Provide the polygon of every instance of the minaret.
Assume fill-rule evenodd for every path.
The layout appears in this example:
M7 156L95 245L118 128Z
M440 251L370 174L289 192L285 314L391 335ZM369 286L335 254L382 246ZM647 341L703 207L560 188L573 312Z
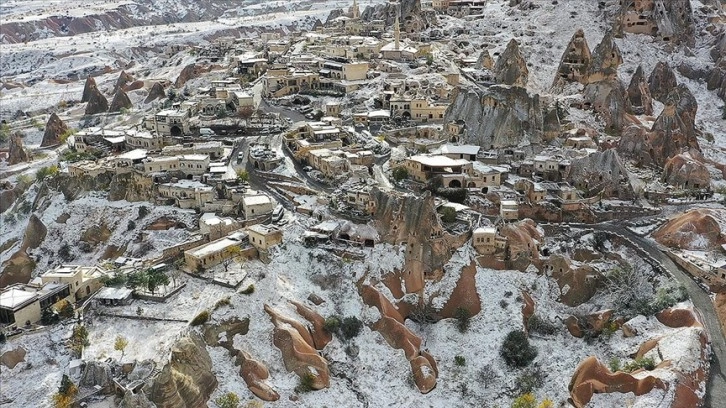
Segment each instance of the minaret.
M394 28L395 49L395 50L399 50L400 48L400 30L399 17L397 13L394 24Z
M358 19L360 16L360 11L357 2L357 0L353 0L352 11L352 18L354 19Z

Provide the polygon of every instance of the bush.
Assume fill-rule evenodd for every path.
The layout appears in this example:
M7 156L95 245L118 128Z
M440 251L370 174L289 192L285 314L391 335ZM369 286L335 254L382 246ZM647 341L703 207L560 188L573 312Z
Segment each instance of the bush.
M73 329L70 344L71 349L76 355L80 356L83 348L90 345L88 338L88 330L84 326L80 325L76 325Z
M74 255L71 253L71 249L68 243L64 243L59 249L58 251L58 255L63 261L68 262L72 261L74 259Z
M331 316L327 318L326 317L323 327L325 331L331 334L337 334L340 327L341 321L340 323L340 318L336 316Z
M215 399L215 404L220 408L236 408L239 406L240 400L236 394L232 392L228 392Z
M49 308L44 309L41 314L41 321L40 319L41 324L46 326L51 325L59 321L59 317L57 313L51 307L47 307Z
M627 364L623 367L622 371L629 373L635 371L639 369L651 370L655 369L655 363L652 357L647 358L643 357L638 357L634 361Z
M441 211L441 218L442 222L447 223L451 223L457 220L456 219L457 214L455 209L447 206L448 207L443 207Z
M74 315L75 311L73 305L68 301L66 300L65 299L60 307L59 313L62 318L72 318Z
M306 393L314 390L313 385L315 380L315 376L311 373L307 373L301 376L300 375L300 380L298 386L294 389L298 392Z
M138 215L137 220L139 220L143 218L149 214L149 210L148 207L144 206L142 206L138 208Z
M217 301L214 307L214 310L216 310L220 308L225 306L229 306L231 304L230 297L226 297Z
M52 177L56 176L59 172L59 168L55 165L52 165L52 166L40 168L36 173L36 179L37 181L41 181L48 177L52 178Z
M529 318L528 323L528 328L530 332L539 334L544 335L553 335L557 333L558 329L556 325L549 321L542 318L535 314Z
M350 316L343 319L340 326L340 332L342 336L346 339L351 339L359 335L362 328L363 324L356 316Z
M4 332L2 331L0 331L0 344L4 344L6 341L6 336Z
M131 231L135 229L136 228L136 224L133 220L129 220L127 226L127 231Z
M194 318L190 323L191 326L197 326L201 325L205 323L209 320L210 316L210 314L208 310L204 310L201 312L196 316Z
M610 358L609 365L610 371L613 373L617 372L621 370L621 363L619 359L615 357L611 359Z
M436 195L443 197L452 202L463 204L466 200L468 196L468 191L464 188L439 188L434 191Z
M467 331L470 325L470 319L471 315L468 309L462 307L458 307L455 312L455 317L457 320L457 327L460 332L463 333Z
M525 369L521 374L515 381L516 387L521 393L530 393L539 388L544 384L542 372L538 369Z
M536 408L537 401L534 395L530 393L526 393L515 399L512 404L511 408Z
M249 180L249 174L247 171L243 170L238 170L236 171L237 179L241 182L248 182Z
M454 358L454 362L456 366L465 366L466 364L466 358L460 355L456 355Z
M239 292L242 294L249 295L253 293L254 293L255 289L254 284L250 284L248 287Z
M400 166L395 168L392 171L392 176L395 181L399 182L403 180L408 178L409 176L408 170L404 167Z
M537 355L538 353L535 347L531 346L527 337L523 331L515 330L508 333L501 347L500 354L509 366L517 368L525 367L531 363Z

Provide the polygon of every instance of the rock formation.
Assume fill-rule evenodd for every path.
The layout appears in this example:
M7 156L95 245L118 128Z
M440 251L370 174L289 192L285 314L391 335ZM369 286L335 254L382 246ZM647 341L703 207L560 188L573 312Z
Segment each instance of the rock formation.
M314 347L318 350L323 350L326 345L332 340L332 335L324 329L325 319L315 311L299 302L293 301L289 301L295 306L296 310L300 315L311 323L311 326L308 326L308 330L312 338Z
M669 159L664 166L664 171L662 177L663 181L671 185L687 189L691 188L698 189L710 187L710 173L704 164L696 160L688 153L681 153Z
M319 390L330 386L330 378L327 360L319 355L313 345L314 343L306 328L300 324L291 319L284 317L266 304L265 309L274 324L273 343L281 352L285 368L301 377L312 375L313 379L311 386L314 390Z
M567 257L560 255L553 255L543 262L542 270L548 277L552 277L557 283L560 289L559 300L560 302L572 307L577 306L588 301L597 291L598 283L602 277L598 271L589 265L585 264L576 264Z
M436 14L432 12L423 11L420 0L402 0L399 2L393 3L389 2L384 4L366 7L361 14L362 21L384 20L386 25L390 27L398 16L401 26L402 32L411 33L418 33L425 30L432 24L436 22Z
M661 244L671 248L690 250L708 250L719 249L722 244L726 243L726 235L722 234L722 226L726 220L726 210L718 209L697 208L672 218L653 233L653 238Z
M659 61L649 76L648 83L649 88L652 98L664 103L666 98L670 93L678 84L675 73L667 62Z
M587 75L591 59L591 52L586 40L583 29L579 28L575 33L568 44L562 56L556 75L553 86L563 82L576 82L587 83Z
M483 69L492 70L494 66L494 61L490 54L488 50L483 50L478 58L475 66L479 69Z
M134 82L134 78L130 75L124 71L122 70L119 75L116 82L114 87L113 92L116 93L120 90L126 91L127 89L126 88L130 83Z
M650 131L638 126L631 126L624 131L618 146L618 150L622 155L631 157L643 164L653 163L662 167L672 157L684 151L692 150L700 152L695 125L695 118L698 106L694 97L685 85L679 85L673 89L667 98L665 107L653 125Z
M463 267L459 278L454 289L449 296L448 300L438 314L442 318L455 318L457 310L462 308L468 311L470 316L475 316L481 312L481 299L476 287L476 262L473 258L471 263Z
M188 81L196 78L200 76L205 73L209 72L216 67L213 65L204 65L192 63L184 67L177 78L174 84L175 87L181 89Z
M462 120L466 127L462 142L479 145L486 149L491 149L536 144L540 144L543 139L543 113L538 94L530 96L524 88L514 87L491 86L485 90L460 88L445 114L445 123Z
M640 115L647 115L649 116L653 114L652 98L648 84L646 80L642 66L639 65L631 79L631 81L627 89L627 95L630 102L633 113Z
M629 181L628 173L616 150L612 149L595 152L583 158L573 159L566 180L579 189L584 190L592 194L602 192L603 197L617 197L621 199L630 199L633 195L633 189Z
M437 276L443 273L443 266L448 262L452 251L464 244L467 238L465 234L453 236L444 231L435 209L433 196L427 193L420 197L409 195L405 196L373 190L372 195L376 210L374 214L374 225L381 237L381 241L394 245L405 243L406 247L404 270L398 273L408 293L414 293L424 289L424 279L428 276Z
M85 115L91 115L101 113L108 111L108 102L104 95L100 92L93 81L93 85L90 89L88 99L88 103L85 110Z
M121 88L115 94L113 99L109 108L109 112L118 112L124 109L129 109L133 107L133 105L128 96Z
M86 387L93 387L98 386L103 389L107 389L113 385L113 377L110 366L104 362L91 360L86 362L82 374L79 385Z
M52 113L48 120L46 124L45 130L41 144L41 147L51 146L58 145L61 141L61 136L68 131L67 125L60 119L56 113Z
M435 388L438 375L436 363L432 356L421 349L422 340L403 324L403 320L392 304L372 286L364 285L360 290L364 302L370 306L377 307L382 317L372 325L372 329L380 333L391 347L403 350L404 354L410 365L413 374L414 382L421 393L426 394Z
M608 31L604 36L593 52L591 61L589 65L587 79L589 83L603 81L617 81L617 69L623 62L621 53L617 45L614 41L611 32Z
M205 406L210 396L218 384L217 380L212 370L212 361L208 353L204 342L200 335L192 331L177 341L172 348L170 360L163 368L150 386L145 387L145 391L150 400L159 408L189 408Z
M585 88L583 97L587 105L602 117L606 131L618 132L628 124L628 120L627 115L632 109L624 87L618 79L590 82Z
M617 392L626 393L631 392L638 396L646 394L656 388L665 390L666 386L661 379L651 376L647 376L641 379L635 377L629 374L623 372L611 373L609 369L595 357L593 356L587 358L577 367L569 385L570 396L570 403L578 408L584 408L590 401L594 393L604 393Z
M147 96L144 101L144 104L147 104L153 101L158 99L162 99L166 98L166 94L163 85L159 82L154 82Z
M47 228L39 218L35 214L31 214L27 225L24 233L22 247L23 249L32 248L38 248L45 238L47 234Z
M23 135L19 132L14 132L16 133L11 134L9 140L9 153L7 161L9 165L12 165L25 162L31 161L32 159L31 153L23 145L22 139Z
M259 398L265 401L278 401L279 395L266 381L269 377L269 371L265 365L259 361L252 358L249 353L242 351L238 351L236 355L235 363L240 366L240 375L243 379L251 392Z
M22 249L10 255L10 258L2 263L2 273L0 273L0 288L2 288L15 283L27 283L30 281L32 273L36 265L34 260L30 258L24 249ZM19 323L24 324L24 322Z
M88 76L85 83L81 101L81 103L89 102L92 94L97 90L97 85L94 78L90 76Z
M15 368L18 363L25 361L26 350L22 347L17 347L17 348L5 351L0 356L0 364L5 366L11 370Z
M506 259L507 259L506 268L524 271L528 266L534 262L538 262L540 245L543 241L543 235L533 220L529 219L525 219L512 223L508 223L500 228L499 234L507 238Z
M505 50L500 56L494 68L495 79L497 83L519 87L526 88L528 80L528 70L526 62L520 51L518 42L513 38L508 44Z
M651 35L664 41L676 44L684 42L690 45L694 43L695 25L689 0L626 0L621 2L621 8L616 30L628 33Z

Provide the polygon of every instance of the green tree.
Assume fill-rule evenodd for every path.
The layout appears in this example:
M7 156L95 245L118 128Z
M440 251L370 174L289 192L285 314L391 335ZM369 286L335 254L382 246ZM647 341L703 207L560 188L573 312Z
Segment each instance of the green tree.
M10 126L6 123L0 123L0 143L4 143L8 141L10 136Z
M392 171L392 177L393 177L395 181L399 182L409 177L409 173L407 169L402 166L401 166L394 168Z
M215 399L215 404L220 408L236 408L239 406L240 400L236 394L232 392L228 392Z
M340 331L342 335L345 339L351 339L359 334L362 328L363 324L357 317L353 316L349 316L344 318L340 326Z
M523 331L515 330L508 333L501 347L500 354L508 365L512 367L519 368L525 367L531 363L537 355L538 353L535 347L530 345L528 338Z
M455 317L457 320L457 327L460 332L463 333L467 331L470 325L470 320L471 314L468 309L462 307L458 307L455 312Z
M248 182L249 180L249 173L245 170L241 170L241 169L236 171L237 176L237 180L241 182Z
M166 273L159 269L150 269L146 271L146 287L153 296L156 289L160 286L164 286L169 284L170 280Z
M441 215L441 220L445 223L451 223L455 221L456 219L456 210L453 208L447 206L442 208Z

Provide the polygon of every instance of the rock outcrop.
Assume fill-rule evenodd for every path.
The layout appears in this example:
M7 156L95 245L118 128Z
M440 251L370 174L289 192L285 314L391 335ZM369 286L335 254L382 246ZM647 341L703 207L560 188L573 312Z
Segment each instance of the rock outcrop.
M559 297L559 301L569 306L574 307L586 302L595 294L598 288L598 283L602 278L601 274L591 266L586 264L576 264L566 257L561 255L552 255L542 263L542 271L549 277L553 278L557 283L560 290Z
M689 0L626 0L621 2L620 14L615 29L620 32L651 35L663 41L679 44L683 42L690 45L694 44L695 25Z
M420 197L409 195L405 196L374 190L372 196L376 210L374 214L374 226L379 233L382 241L394 245L406 244L406 251L404 269L398 274L408 293L416 293L423 289L425 284L425 277L438 276L442 274L445 263L449 261L451 251L463 245L467 238L465 234L454 236L446 232L441 225L435 208L433 196L427 193Z
M216 66L212 65L204 65L193 63L184 67L175 81L174 86L181 89L188 81L197 78L203 74L211 71Z
M365 21L380 20L385 21L387 27L391 27L398 15L401 26L401 31L408 33L417 33L426 29L432 24L436 22L436 13L423 11L420 0L401 0L400 2L394 3L387 3L374 6L369 6L364 9L361 14L361 19Z
M608 393L615 392L626 393L631 392L638 396L646 394L650 392L655 388L665 390L666 386L661 379L651 376L647 376L641 379L635 377L629 374L622 372L613 373L595 357L593 356L587 358L577 367L569 385L570 397L570 403L578 408L583 408L589 403L595 393Z
M410 365L413 374L414 382L421 393L426 394L435 388L438 375L436 363L431 355L421 350L422 340L404 325L399 313L385 314L397 309L390 302L372 286L365 285L360 288L364 302L370 306L378 308L382 318L374 323L371 328L380 333L391 347L403 350L404 354Z
M642 66L639 65L631 79L630 83L627 89L627 95L630 102L631 108L634 114L651 116L653 113L652 98L650 92L649 86L646 80Z
M722 227L726 222L726 210L720 209L716 209L698 208L679 215L672 218L653 233L653 238L661 244L671 248L690 250L708 250L719 249L722 244L726 243L726 236L722 232Z
M269 377L269 371L265 365L261 362L252 358L249 353L242 351L238 351L235 360L236 364L240 366L240 375L243 379L251 392L259 398L265 401L278 401L279 395L266 381Z
M675 73L667 62L659 61L649 76L648 83L649 88L652 98L661 102L665 102L666 98L678 84Z
M68 128L66 124L62 121L56 113L52 113L47 121L43 137L41 144L41 147L52 146L57 145L61 143L61 136L68 132Z
M488 50L483 50L478 58L475 66L479 69L483 69L492 70L494 66L494 61L490 54Z
M163 85L159 82L154 82L147 96L144 101L144 104L147 104L153 101L158 99L162 99L166 98L166 94Z
M621 53L617 45L614 41L611 32L608 31L597 46L592 54L592 58L588 68L587 81L590 83L602 81L617 81L617 72L618 68L623 62Z
M554 79L553 86L563 82L574 82L587 83L587 74L589 69L591 58L591 52L585 37L584 31L580 28L575 33L568 44L563 54Z
M86 362L80 380L79 385L86 387L93 387L97 386L107 390L113 385L113 376L109 364L99 361L90 360Z
M465 127L462 142L481 146L485 149L495 149L508 147L541 144L544 136L543 132L544 124L543 111L538 95L529 95L524 88L516 87L491 86L485 90L460 88L453 99L445 114L445 122L463 121Z
M499 234L507 239L506 260L506 268L524 271L531 263L538 263L540 245L543 241L543 236L536 223L530 219L526 219L512 223L508 223L501 227Z
M274 326L273 337L273 344L281 351L284 365L287 370L296 373L299 377L312 376L311 389L318 390L329 387L330 383L330 376L327 361L319 355L313 345L314 343L309 333L304 336L307 331L301 324L293 325L294 320L284 317L265 304L265 311L270 317Z
M35 214L31 214L28 223L24 232L22 248L24 249L31 248L35 248L39 247L44 240L47 234L47 228L44 224Z
M115 94L113 99L109 108L109 112L118 112L124 109L132 109L133 105L128 96L121 88Z
M22 249L12 254L9 259L2 263L3 270L0 274L0 288L2 288L15 283L27 283L31 280L32 273L35 268L36 264L28 255L25 250ZM24 324L26 322L20 322L20 324Z
M696 189L706 188L710 186L710 174L706 166L702 163L696 160L688 153L681 153L669 159L665 164L662 179L667 183L671 185L687 189L691 188Z
M114 87L113 92L116 93L120 90L127 91L127 86L133 82L134 82L134 78L129 74L122 70L119 75L116 82Z
M634 193L632 186L629 181L628 174L621 159L616 150L612 149L593 153L583 158L573 159L566 180L577 188L590 192L588 195L602 192L603 197L616 197L620 199L631 199Z
M467 310L470 316L475 316L481 312L481 299L476 287L476 261L472 258L472 262L462 268L460 277L443 308L438 313L441 318L455 318L457 312L460 308Z
M494 70L495 80L497 83L519 87L526 88L529 73L528 72L527 64L519 49L519 43L513 38L508 44L505 50L500 56L496 63Z
M170 361L166 364L150 386L145 391L150 401L156 404L157 408L189 408L205 406L210 396L217 386L218 382L212 370L212 361L206 349L206 345L200 335L192 331L177 341L172 348Z
M97 89L97 85L94 78L90 76L88 76L85 83L83 92L81 100L81 103L89 102L91 98L91 96Z
M88 99L88 103L85 109L85 115L91 115L107 112L109 107L108 102L105 96L101 93L95 85L93 81L93 85L90 89Z
M0 356L0 365L3 365L11 370L15 368L19 363L25 361L26 350L22 347L17 347L17 348L5 351Z
M627 115L632 109L624 87L619 80L615 79L589 83L585 88L583 96L586 102L602 119L605 125L606 131L618 132L622 129L629 123Z
M32 158L31 154L28 149L25 148L22 141L23 136L20 132L16 132L11 134L9 140L9 153L7 161L9 165L27 162L31 160Z
M297 312L311 324L308 329L313 341L313 346L318 350L323 350L326 345L332 340L332 334L328 332L324 329L325 319L319 314L310 308L299 302L293 301L289 302L295 306Z

